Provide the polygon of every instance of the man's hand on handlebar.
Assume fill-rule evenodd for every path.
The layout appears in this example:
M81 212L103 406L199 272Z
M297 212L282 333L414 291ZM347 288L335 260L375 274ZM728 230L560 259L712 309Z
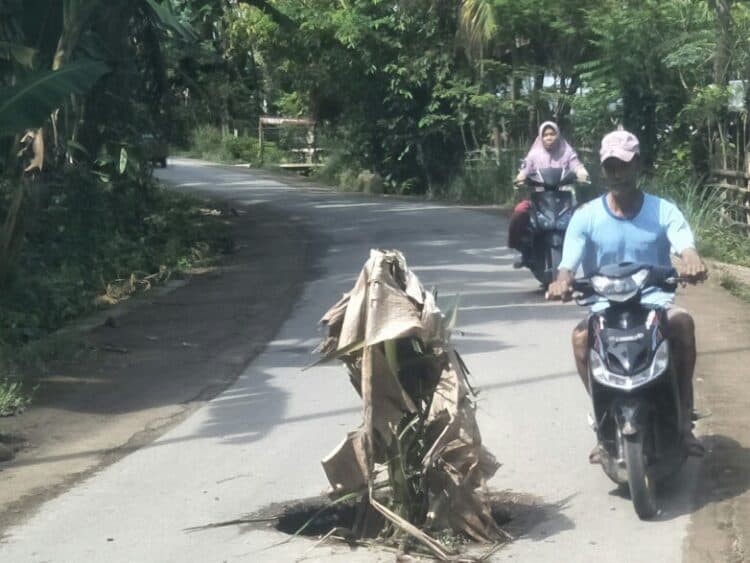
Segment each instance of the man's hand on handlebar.
M572 289L573 275L567 270L560 270L557 279L549 285L545 297L548 300L554 300L569 301L572 297Z
M678 269L680 277L688 283L696 284L705 281L708 277L708 270L705 264L695 249L691 248L684 251L681 253L682 263Z

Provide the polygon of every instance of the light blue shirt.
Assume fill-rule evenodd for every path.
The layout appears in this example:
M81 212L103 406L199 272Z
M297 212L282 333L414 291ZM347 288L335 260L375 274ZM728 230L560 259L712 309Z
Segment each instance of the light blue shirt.
M618 217L610 210L605 195L584 205L575 212L567 229L560 268L576 272L580 265L586 278L606 265L630 262L667 267L671 267L670 255L672 251L678 254L689 248L695 248L693 233L684 216L674 204L656 196L644 193L644 201L638 214L631 219ZM656 291L643 296L643 301L657 305L665 305L673 300L673 294Z

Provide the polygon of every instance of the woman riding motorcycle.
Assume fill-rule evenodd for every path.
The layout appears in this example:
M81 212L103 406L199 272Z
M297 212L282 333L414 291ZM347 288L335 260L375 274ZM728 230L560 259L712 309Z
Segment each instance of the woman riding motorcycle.
M554 167L574 171L579 181L584 182L588 180L588 172L580 161L576 152L568 142L561 136L558 125L551 121L546 121L540 125L538 135L522 163L515 181L516 186L522 185L528 177L540 169ZM510 219L508 237L508 246L522 253L522 257L513 267L520 268L526 265L532 249L524 247L524 234L529 227L531 202L527 197L516 206Z

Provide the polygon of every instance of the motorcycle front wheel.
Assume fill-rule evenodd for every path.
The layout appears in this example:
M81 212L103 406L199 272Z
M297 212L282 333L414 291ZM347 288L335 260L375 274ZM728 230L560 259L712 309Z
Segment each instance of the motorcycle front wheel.
M631 498L635 510L639 518L646 520L653 517L658 511L656 499L656 483L649 470L644 452L644 432L639 432L635 435L623 437L623 451L627 469L628 484Z

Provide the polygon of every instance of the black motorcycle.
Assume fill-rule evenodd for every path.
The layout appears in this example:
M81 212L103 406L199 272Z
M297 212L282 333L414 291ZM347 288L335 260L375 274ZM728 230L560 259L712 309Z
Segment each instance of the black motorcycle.
M565 233L576 205L574 192L559 189L565 186L574 184L577 178L575 172L560 168L543 168L526 178L526 182L532 189L531 195L530 226L524 238L524 245L530 251L524 262L539 282L546 288L556 277L561 258Z
M573 282L574 294L579 305L588 306L605 299L609 305L604 311L592 313L588 320L589 339L588 346L588 381L593 407L593 426L598 437L599 460L605 472L616 484L628 486L635 511L641 519L650 518L658 512L656 497L657 484L680 469L686 458L684 443L684 417L692 415L682 410L677 377L671 357L666 309L641 302L641 296L652 288L673 292L681 280L674 270L636 264L622 264L604 267L589 278Z

